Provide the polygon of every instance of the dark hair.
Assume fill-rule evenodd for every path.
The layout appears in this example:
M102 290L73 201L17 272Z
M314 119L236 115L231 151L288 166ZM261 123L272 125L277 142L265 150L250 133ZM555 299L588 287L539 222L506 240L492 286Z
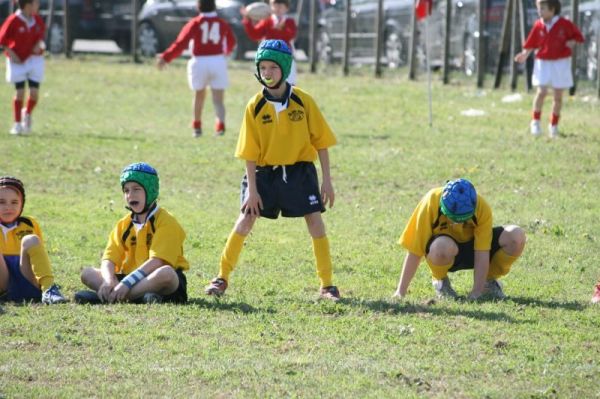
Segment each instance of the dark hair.
M539 5L546 4L548 8L553 10L554 11L554 15L559 15L561 10L561 4L559 0L541 0Z
M32 2L35 0L18 0L18 4L20 9L22 9L28 4L34 3Z
M282 4L286 6L288 8L290 8L290 1L288 0L273 0L273 3L278 4Z
M198 8L200 12L211 12L216 11L216 7L215 0L198 0Z

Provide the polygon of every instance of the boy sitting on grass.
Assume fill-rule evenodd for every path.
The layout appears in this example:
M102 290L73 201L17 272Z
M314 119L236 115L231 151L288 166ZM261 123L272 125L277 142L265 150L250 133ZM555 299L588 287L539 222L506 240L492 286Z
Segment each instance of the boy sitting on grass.
M111 303L125 301L148 303L164 302L185 303L187 299L187 282L183 271L189 270L189 265L183 254L184 230L170 213L158 206L159 178L156 170L146 163L135 163L126 167L121 173L120 180L126 204L131 213L121 219L114 228L109 237L100 268L86 267L81 273L81 281L94 291L79 291L74 298L76 302L96 304L104 302Z
M523 252L526 240L525 231L516 225L492 227L492 210L486 201L475 190L470 181L463 179L449 181L445 186L430 190L421 200L414 211L403 232L399 242L408 252L404 261L401 277L394 296L402 298L406 296L408 288L424 255L432 275L432 283L439 298L457 298L457 294L452 287L447 273L465 269L474 269L474 284L468 298L476 299L484 294L496 299L504 299L505 295L498 279L508 274L512 265Z
M25 199L25 191L23 183L19 179L3 175L0 179L0 227L2 231L0 238L0 300L20 302L25 301L41 301L46 304L57 304L66 302L54 280L48 255L43 243L42 231L37 221L28 216L22 216Z

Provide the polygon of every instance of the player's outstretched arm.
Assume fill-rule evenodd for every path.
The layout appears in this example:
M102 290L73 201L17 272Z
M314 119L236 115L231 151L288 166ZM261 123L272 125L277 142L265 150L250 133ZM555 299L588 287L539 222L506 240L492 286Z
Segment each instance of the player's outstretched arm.
M476 250L474 256L474 283L472 291L469 295L469 299L476 299L480 297L483 293L489 268L489 251L484 251Z
M392 297L404 298L407 294L408 288L416 272L421 260L421 257L413 253L409 252L406 256L404 261L400 279L397 289Z

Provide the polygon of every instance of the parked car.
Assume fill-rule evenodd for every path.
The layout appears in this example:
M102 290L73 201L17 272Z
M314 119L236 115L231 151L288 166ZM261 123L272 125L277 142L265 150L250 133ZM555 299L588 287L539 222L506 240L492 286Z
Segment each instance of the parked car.
M129 51L131 40L131 32L132 4L131 0L69 0L69 46L72 46L74 40L79 39L113 40L124 51ZM47 47L50 52L57 53L64 51L64 32L63 21L64 13L62 0L54 0L54 11L48 31ZM48 22L50 12L48 0L40 0L40 15ZM9 10L9 0L0 0L0 23L7 17Z
M145 56L152 56L165 50L175 39L183 26L192 18L197 15L196 1L186 0L148 0L139 14L139 43L141 54ZM255 50L258 44L248 38L241 21L240 7L257 0L217 0L217 13L230 23L237 40L238 44L233 56L238 59L242 59L247 51ZM301 28L295 44L297 48L308 49L308 0L305 0L300 19ZM296 8L296 1L291 4L290 11L295 16Z

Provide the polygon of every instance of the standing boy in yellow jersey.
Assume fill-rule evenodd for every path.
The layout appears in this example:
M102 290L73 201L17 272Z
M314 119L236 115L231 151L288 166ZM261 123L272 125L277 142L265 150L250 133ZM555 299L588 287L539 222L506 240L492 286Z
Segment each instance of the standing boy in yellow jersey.
M456 298L457 295L450 283L447 273L465 269L474 269L474 284L468 298L476 299L485 294L497 299L506 298L497 279L509 273L512 265L523 252L526 240L524 231L516 225L493 227L491 209L487 202L478 194L471 183L463 178L448 182L445 186L431 190L422 198L406 226L399 242L408 252L404 262L401 276L395 296L403 298L407 293L409 285L419 265L421 258L425 256L432 275L432 283L439 298Z
M204 291L209 295L222 295L228 286L229 276L236 264L246 238L259 216L276 219L280 213L285 217L304 217L311 237L316 260L317 272L321 284L320 293L321 298L337 301L340 297L337 287L332 284L332 270L329 244L321 214L325 209L325 205L334 206L334 191L331 182L328 148L336 143L336 138L312 98L304 91L285 82L291 70L292 58L291 50L283 40L265 40L259 46L255 59L258 80L265 88L252 98L247 105L237 145L236 156L246 161L246 174L242 182L242 202L240 215L221 255L219 274ZM314 164L318 154L323 181L319 192L317 172Z
M127 208L132 212L121 219L110 234L100 268L87 267L81 273L81 281L94 291L79 291L74 298L76 302L96 304L103 302L111 303L125 301L141 302L145 303L164 302L186 303L187 299L187 282L183 271L189 270L189 265L183 254L183 243L185 239L185 232L173 216L157 204L159 189L159 178L156 170L146 163L135 163L126 167L121 173L120 180Z
M25 191L23 183L17 178L3 175L0 179L0 249L0 300L19 302L26 301L41 301L46 304L57 304L66 302L54 280L48 255L43 243L42 231L36 220L28 216L22 216L25 199Z

